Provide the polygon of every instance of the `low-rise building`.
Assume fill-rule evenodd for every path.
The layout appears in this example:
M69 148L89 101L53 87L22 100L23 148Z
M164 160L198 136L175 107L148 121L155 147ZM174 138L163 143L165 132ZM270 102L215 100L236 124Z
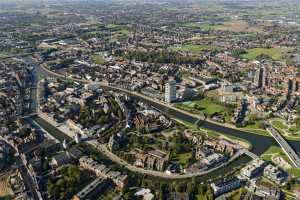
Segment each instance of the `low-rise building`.
M218 196L225 193L232 191L232 190L237 188L241 186L241 182L239 178L234 177L225 181L221 181L216 183L212 183L211 186L214 192L214 195L217 196Z
M98 176L99 176L112 179L112 180L121 190L126 185L128 180L128 176L125 174L121 174L120 172L111 170L112 169L108 167L93 160L93 159L86 156L79 158L79 160L80 166L85 169L92 171Z
M270 164L268 165L264 168L264 172L263 173L265 177L278 184L283 185L286 183L287 176L284 173L284 172L277 167Z
M248 165L241 169L241 175L248 179L252 179L257 177L261 175L263 171L263 166L264 168L265 163L264 161L259 159L256 159L254 160L248 164Z
M209 167L213 166L225 160L226 159L224 155L218 153L214 153L210 155L209 155L202 160L202 163L206 164Z
M96 179L91 183L74 196L72 200L79 200L90 199L99 198L99 196L105 192L108 188L112 186L113 183L112 183L110 179L105 178L101 177L99 177Z

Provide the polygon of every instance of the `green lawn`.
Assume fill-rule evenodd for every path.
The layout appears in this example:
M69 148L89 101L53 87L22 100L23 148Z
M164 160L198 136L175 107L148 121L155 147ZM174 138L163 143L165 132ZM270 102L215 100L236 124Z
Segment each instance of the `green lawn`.
M261 155L261 158L267 161L271 161L272 163L272 156L274 159L274 156L279 156L283 158L288 164L289 162L289 165L293 166L293 165L290 160L280 147L276 146L270 146L268 150ZM296 173L294 169L294 172L292 169L292 173ZM300 176L300 173L299 174Z
M260 126L260 122L256 122L255 124L248 125L242 128L242 130L256 134L260 135L269 136L271 137L267 130L261 128L263 127Z
M253 129L261 129L260 124L259 126L259 122L256 122L256 123L245 126L245 129L250 129L248 130Z
M292 134L294 134L300 131L300 128L296 126L292 126L287 130ZM297 135L298 135L298 134L297 133Z
M123 25L109 24L108 23L107 28L112 29L112 31L122 35L125 36L129 36L130 33L129 28L129 27Z
M292 168L288 170L288 172L289 174L298 178L300 178L300 169L294 168Z
M239 188L241 189L237 189L229 193L229 197L230 195L229 199L234 200L240 200L243 193L244 194L246 193L246 189L244 188Z
M275 154L280 155L284 155L284 154L281 148L277 146L272 146L268 148L266 152L264 152L261 156L261 158L267 161L272 161L272 156L277 155Z
M277 128L286 130L284 129L288 129L288 125L287 127L282 121L278 120L274 120L273 122L272 120L272 125L276 127Z
M105 59L104 58L101 54L95 54L91 56L92 60L93 63L101 65L106 63Z
M217 50L218 48L217 46L209 45L199 45L189 44L185 44L180 46L175 46L171 48L174 51L181 51L193 53L200 53L204 50Z
M202 112L206 114L206 115L210 117L215 113L224 113L228 112L228 108L225 107L225 106L215 103L208 99L201 99L203 100L193 101L188 101L183 103L177 104L180 106L178 107L186 108L192 110L197 110Z
M297 134L300 130L300 128L295 125L291 126L286 125L285 122L282 121L284 120L276 119L272 121L272 125L276 128L279 129L280 133L281 131L283 136L284 135L287 137L293 138L291 137L295 136L299 136L299 134ZM285 135L288 134L288 136Z
M0 51L0 58L3 58L7 56L5 53L1 53Z
M188 164L190 158L192 158L192 152L190 152L186 153L176 154L176 157L174 157L174 160L177 160L181 165L186 166L184 165Z
M253 60L260 56L264 54L264 55L268 55L270 57L275 60L280 60L282 57L282 49L278 48L252 48L254 49L249 49L246 54L242 54L241 57L246 59Z
M279 154L283 153L282 149L280 147L276 146L271 146L267 149L266 153L265 151L263 155L266 154Z
M130 34L130 30L129 32L128 28L123 28L118 32L125 36L129 36Z

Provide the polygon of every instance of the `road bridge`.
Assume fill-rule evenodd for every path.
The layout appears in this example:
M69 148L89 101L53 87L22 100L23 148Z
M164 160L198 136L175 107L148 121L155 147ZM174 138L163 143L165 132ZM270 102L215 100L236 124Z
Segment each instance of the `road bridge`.
M280 146L291 161L295 167L300 168L300 159L298 155L297 154L288 143L275 128L271 127L273 126L269 124L266 124L266 129L272 136Z

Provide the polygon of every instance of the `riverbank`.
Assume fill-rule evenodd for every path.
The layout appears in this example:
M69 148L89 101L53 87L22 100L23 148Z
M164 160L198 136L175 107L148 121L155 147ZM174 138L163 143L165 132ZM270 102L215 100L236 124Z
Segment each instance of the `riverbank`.
M240 138L224 134L213 131L207 129L199 128L198 128L194 130L198 130L204 134L215 138L228 140L232 142L242 146L244 148L250 150L252 149L252 144L247 141ZM172 118L172 119L190 129L194 129L193 124L186 122L184 122L178 119ZM202 133L198 133L200 134Z
M269 146L273 145L277 145L275 141L272 137L264 135L260 135L238 129L235 127L227 127L226 125L214 122L210 120L206 120L204 121L200 121L198 125L202 128L211 130L217 132L235 137L240 138L247 141L252 144L252 152L257 155L261 155L266 151ZM103 89L122 92L132 97L148 103L158 109L176 118L193 124L194 123L199 120L199 116L191 114L175 108L164 103L150 98L138 93L131 91L125 89L100 82L97 82ZM70 78L60 74L58 74L49 70L44 67L39 69L39 73L49 77L61 78L63 80L67 80L80 82L84 84L91 83L90 81L79 79ZM300 152L300 141L288 141L291 145L296 151Z

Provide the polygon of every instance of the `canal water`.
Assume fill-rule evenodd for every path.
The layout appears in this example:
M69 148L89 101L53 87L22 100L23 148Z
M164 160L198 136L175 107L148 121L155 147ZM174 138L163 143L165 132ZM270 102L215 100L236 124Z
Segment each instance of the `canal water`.
M257 155L260 155L266 151L270 146L274 145L278 145L275 140L271 137L264 136L251 133L222 126L205 121L201 121L197 124L202 128L204 128L218 132L223 134L232 136L246 140L253 145L251 151ZM239 158L227 165L227 166L205 175L199 177L197 178L203 181L207 181L210 179L215 179L221 177L225 174L229 172L234 172L236 168L240 167L245 164L251 160L251 158L245 155L244 155ZM184 121L194 124L198 119L190 116L165 107L155 103L139 97L132 97L139 100L140 100L153 106L159 110L170 115L175 118ZM59 140L66 139L66 136L56 128L52 126L45 121L38 117L34 119L38 123L51 134ZM287 141L292 147L295 151L300 152L300 141ZM42 74L40 71L37 72Z
M271 137L256 134L247 132L245 131L234 129L226 127L206 121L200 121L198 124L199 127L207 129L221 133L227 135L232 136L246 140L253 145L251 151L257 155L260 155L264 153L270 146L274 145L278 146L277 142ZM194 124L198 119L190 116L162 106L153 102L150 102L145 99L141 99L140 97L133 97L135 98L145 102L153 106L157 109L165 113L167 113L173 117L180 120L188 122ZM288 140L288 142L296 152L300 153L300 141L296 141Z
M267 150L270 146L275 145L279 146L278 145L275 140L271 137L264 136L243 131L226 127L208 122L207 121L203 121L198 123L200 127L208 129L224 134L229 135L246 140L250 143L252 144L252 152L258 155L260 155ZM162 111L180 120L189 122L190 123L195 123L198 119L195 118L182 113L176 112L176 111L162 106L153 102L150 102L146 99L144 99L140 97L132 96L132 94L128 94L128 95L133 97L134 98L142 101L149 104ZM290 140L288 142L296 152L300 153L300 141L294 141ZM47 76L51 77L52 75L39 68L38 66L37 71L38 74L42 74L46 73ZM111 90L112 89L108 88L103 87L103 89Z

